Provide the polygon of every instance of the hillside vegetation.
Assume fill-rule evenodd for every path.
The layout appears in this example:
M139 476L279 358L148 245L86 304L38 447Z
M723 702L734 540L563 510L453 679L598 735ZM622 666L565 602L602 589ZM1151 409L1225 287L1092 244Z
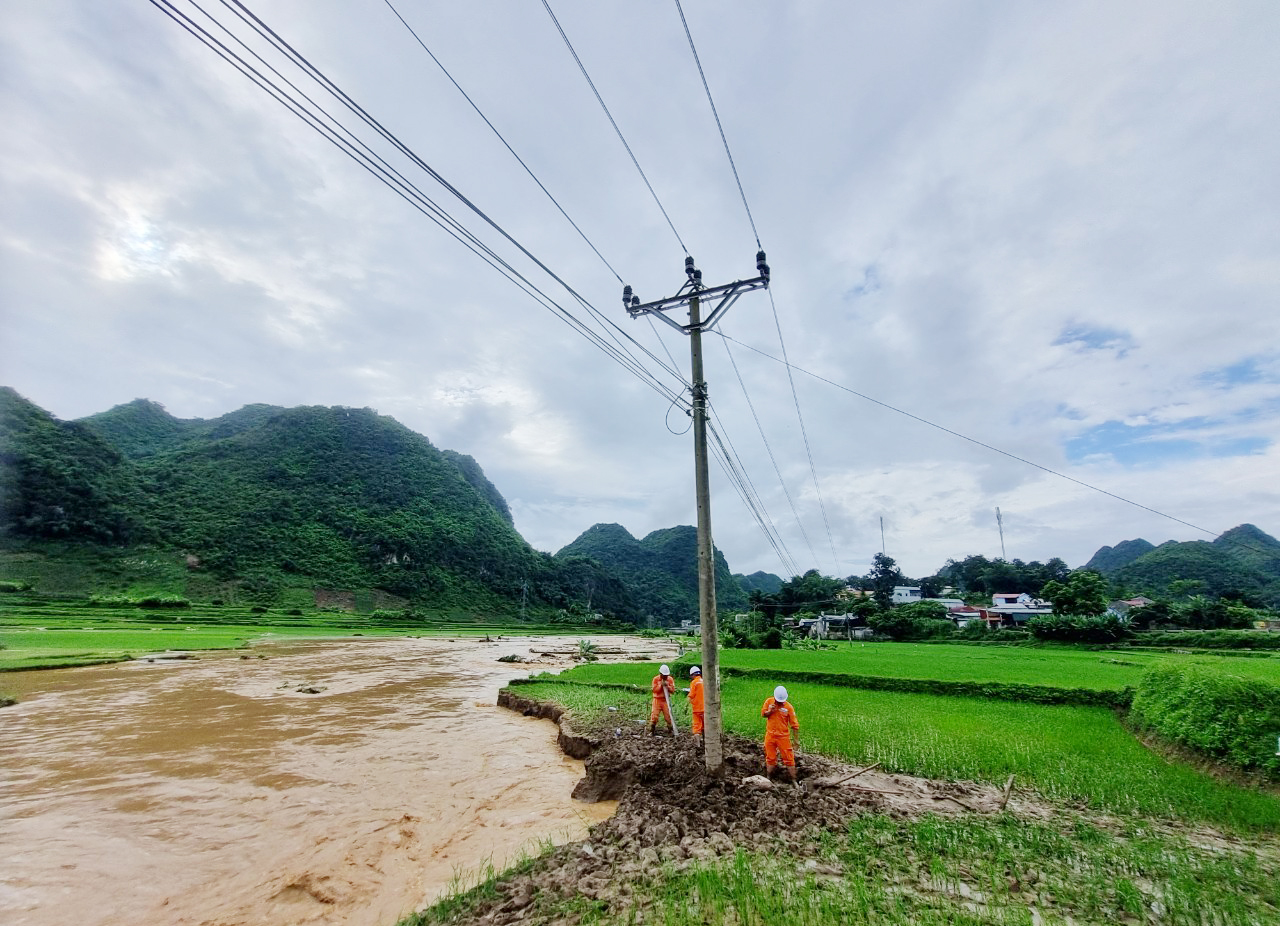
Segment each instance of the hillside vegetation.
M1193 594L1231 598L1256 606L1280 607L1280 542L1251 524L1244 524L1227 531L1213 541L1168 542L1155 547L1143 540L1126 541L1113 548L1103 546L1084 568L1099 572L1117 586L1152 598L1181 597Z
M698 618L696 529L690 526L681 526L654 531L638 540L619 524L596 524L555 554L558 561L579 556L589 558L602 564L620 577L630 590L641 613L665 623ZM715 549L715 578L718 609L746 608L747 596L737 578L732 575L722 553Z
M9 389L0 390L0 538L8 555L5 572L21 579L40 576L44 559L75 563L97 560L184 562L187 573L208 578L210 587L229 583L270 604L288 587L375 589L430 607L487 607L508 613L521 606L600 612L626 621L638 616L626 587L598 563L578 557L554 558L531 548L514 528L506 502L471 457L437 449L426 438L369 409L309 407L286 409L256 404L211 421L175 419L154 403L139 400L78 422L61 422ZM91 570L79 592L99 590ZM175 587L167 570L161 587L182 592L186 582Z

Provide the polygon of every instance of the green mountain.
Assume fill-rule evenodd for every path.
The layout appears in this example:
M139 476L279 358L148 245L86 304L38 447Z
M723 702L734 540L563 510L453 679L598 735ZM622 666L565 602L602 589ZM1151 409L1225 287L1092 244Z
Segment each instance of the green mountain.
M369 409L250 406L213 421L175 419L154 403L138 400L81 422L61 422L9 389L0 391L0 541L30 551L49 541L148 548L182 555L194 571L259 590L264 596L285 585L382 590L410 600L440 607L511 608L515 602L585 611L589 607L626 620L637 615L622 582L592 562L562 561L532 549L514 529L507 504L473 458L438 450L424 437Z
M1098 570L1114 583L1153 598L1175 598L1193 594L1238 598L1250 603L1275 607L1280 606L1280 542L1253 525L1245 524L1228 531L1213 541L1167 542L1151 549L1115 568ZM1102 548L1090 562L1099 560L1108 548Z
M697 533L693 526L680 526L657 530L638 540L619 524L596 524L556 554L556 559L583 558L595 560L619 576L629 590L640 613L664 624L673 624L685 619L696 620L698 615L698 589L696 555ZM715 553L715 574L718 609L744 608L747 604L745 591L729 570L722 553L717 549Z
M127 543L138 537L137 508L140 498L132 467L118 452L82 423L59 421L8 387L0 387L0 535L8 533L45 540L83 539L103 543Z
M780 576L762 571L758 571L749 575L735 574L734 577L748 595L753 591L759 591L767 595L778 594L781 590L784 583Z
M1145 539L1140 539L1123 541L1114 547L1106 546L1100 548L1083 568L1107 576L1157 548Z

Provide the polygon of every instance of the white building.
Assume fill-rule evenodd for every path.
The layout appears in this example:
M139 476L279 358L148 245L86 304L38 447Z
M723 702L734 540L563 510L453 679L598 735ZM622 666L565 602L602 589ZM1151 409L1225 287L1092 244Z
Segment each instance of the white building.
M895 586L892 595L892 603L896 605L922 601L922 592L920 587Z

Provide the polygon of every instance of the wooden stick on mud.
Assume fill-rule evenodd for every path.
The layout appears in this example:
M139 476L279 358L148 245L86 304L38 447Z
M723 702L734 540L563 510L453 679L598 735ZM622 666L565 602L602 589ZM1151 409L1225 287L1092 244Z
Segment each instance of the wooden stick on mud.
M881 762L877 762L867 767L859 770L845 777L830 783L832 787L838 786L880 766Z
M1004 787L1002 796L998 806L999 810L1004 810L1011 795L1015 775L1011 774L1008 779Z

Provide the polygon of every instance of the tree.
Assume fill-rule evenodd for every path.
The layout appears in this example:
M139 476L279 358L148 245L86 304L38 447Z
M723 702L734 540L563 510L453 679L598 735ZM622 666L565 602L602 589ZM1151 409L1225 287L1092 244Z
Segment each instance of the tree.
M894 587L906 584L905 578L893 559L882 553L874 555L872 568L868 576L876 600L882 609L888 609L892 604L892 595Z
M1055 613L1060 615L1097 616L1104 614L1108 604L1108 583L1099 573L1086 570L1079 570L1070 574L1065 582L1051 581L1046 583L1042 590L1042 595L1053 603Z

